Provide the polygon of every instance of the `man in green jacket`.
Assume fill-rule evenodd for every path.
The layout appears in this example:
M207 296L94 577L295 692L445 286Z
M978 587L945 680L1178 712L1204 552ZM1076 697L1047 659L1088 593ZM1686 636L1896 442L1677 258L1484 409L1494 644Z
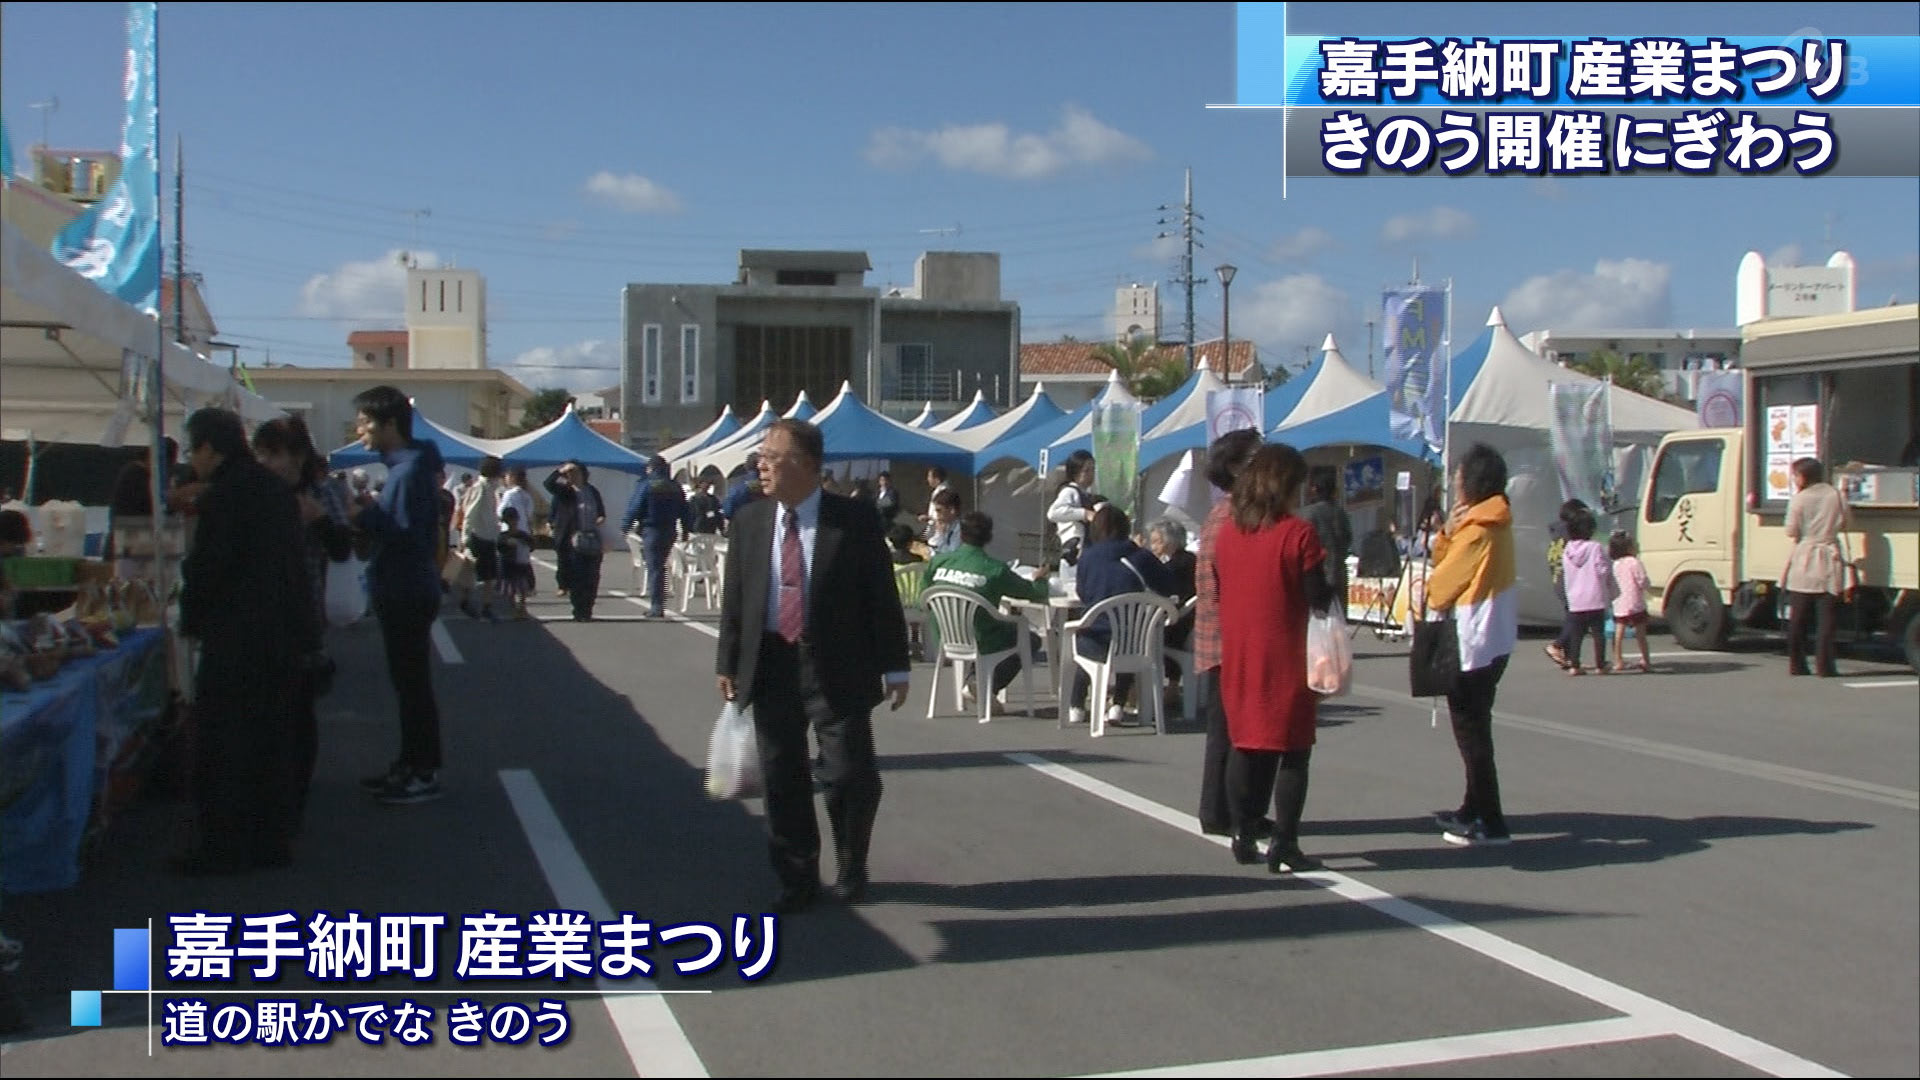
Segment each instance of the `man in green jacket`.
M994 522L989 515L977 511L964 514L959 521L960 547L932 558L924 572L923 587L928 588L944 585L961 587L975 592L997 608L1003 599L1010 597L1040 602L1048 601L1048 569L1043 567L1031 582L1013 571L1008 564L989 555L983 548L992 541ZM994 619L985 613L976 613L976 637L980 652L984 654L1015 648L1018 628ZM1002 659L991 675L991 691L996 694L1007 687L1020 670L1021 658L1016 654Z

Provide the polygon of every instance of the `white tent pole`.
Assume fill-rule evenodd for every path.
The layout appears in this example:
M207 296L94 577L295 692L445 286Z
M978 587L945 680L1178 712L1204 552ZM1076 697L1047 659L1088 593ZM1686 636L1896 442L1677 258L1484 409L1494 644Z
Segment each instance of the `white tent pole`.
M1451 460L1451 434L1453 403L1451 395L1452 369L1451 335L1453 327L1453 314L1452 310L1453 282L1449 277L1446 282L1446 327L1444 333L1444 348L1446 359L1443 390L1444 402L1442 463L1443 485L1450 484Z

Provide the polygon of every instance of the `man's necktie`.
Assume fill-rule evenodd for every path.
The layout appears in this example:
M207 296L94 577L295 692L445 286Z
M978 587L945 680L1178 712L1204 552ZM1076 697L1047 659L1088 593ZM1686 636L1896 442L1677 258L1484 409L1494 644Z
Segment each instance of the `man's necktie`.
M778 632L785 641L791 644L799 642L804 630L803 586L804 582L804 558L796 511L789 509L785 516L785 529L781 549L781 567L778 615Z

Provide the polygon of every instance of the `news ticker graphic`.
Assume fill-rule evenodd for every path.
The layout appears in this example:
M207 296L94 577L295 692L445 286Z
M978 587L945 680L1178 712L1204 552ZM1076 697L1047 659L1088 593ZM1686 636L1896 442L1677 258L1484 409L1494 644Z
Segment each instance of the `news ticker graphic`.
M1289 37L1284 3L1242 3L1238 5L1236 102L1243 107L1285 107L1285 169L1290 176L1439 175L1920 176L1920 36L1686 37L1654 34L1547 38L1492 35Z
M462 1047L485 1043L559 1045L571 1030L564 996L704 994L710 990L627 990L608 983L652 978L665 967L689 977L731 968L747 983L770 975L778 956L778 918L772 914L732 916L731 936L719 925L695 921L656 926L628 911L598 923L587 912L558 910L513 914L488 910L451 919L442 913L377 914L314 912L309 920L292 911L245 915L200 911L167 916L171 940L156 952L151 927L114 930L112 990L70 990L70 1025L102 1027L106 994L146 997L150 1054L154 1006L159 1005L160 1045L170 1048L217 1045L324 1045L349 1031L366 1045L427 1045L443 1010L415 999L455 998L444 1007L445 1041ZM391 977L431 983L445 970L467 987L451 990L414 987L382 997L374 987L294 989L276 985L293 970L321 983L363 982ZM536 980L542 983L536 1003L477 1001L512 992L499 984ZM441 963L441 939L457 932L458 955ZM156 956L165 982L179 992L175 997L153 983ZM230 988L239 973L254 985ZM570 979L590 984L580 989L563 989ZM335 1005L328 999L343 995L357 1000Z

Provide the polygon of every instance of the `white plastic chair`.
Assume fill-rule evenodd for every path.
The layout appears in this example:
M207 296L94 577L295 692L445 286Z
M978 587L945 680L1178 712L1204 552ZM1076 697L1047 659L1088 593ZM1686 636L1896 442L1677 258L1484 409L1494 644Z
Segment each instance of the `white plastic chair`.
M1032 715L1034 704L1030 642L1027 619L1003 616L977 592L955 586L935 585L920 594L920 603L939 629L939 651L934 660L934 674L929 695L928 718L935 716L940 666L949 664L953 673L953 691L956 711L965 711L964 692L967 666L973 668L982 709L979 723L989 723L993 715L992 671L1008 656L1019 656L1028 714ZM1017 627L1014 649L982 654L978 645L975 616L982 611L993 620Z
M717 605L717 582L719 575L719 557L715 551L711 537L696 533L676 549L681 560L680 567L681 613L687 613L696 585L703 589L708 609L712 611Z
M1107 697L1115 675L1129 673L1135 676L1142 708L1151 708L1156 734L1164 734L1164 630L1179 610L1170 599L1153 593L1133 592L1107 598L1089 607L1080 618L1064 624L1066 651L1090 677L1092 684L1088 707L1092 738L1104 736ZM1103 659L1090 659L1079 654L1074 640L1104 614L1110 633L1108 651ZM1060 728L1066 728L1068 708L1060 709Z
M1190 725L1197 722L1199 702L1195 691L1194 672L1195 658L1191 649L1176 649L1168 647L1164 649L1165 658L1175 663L1181 674L1182 707L1184 720ZM1175 625L1193 615L1197 609L1197 597L1191 597L1178 609L1178 613L1168 625Z

